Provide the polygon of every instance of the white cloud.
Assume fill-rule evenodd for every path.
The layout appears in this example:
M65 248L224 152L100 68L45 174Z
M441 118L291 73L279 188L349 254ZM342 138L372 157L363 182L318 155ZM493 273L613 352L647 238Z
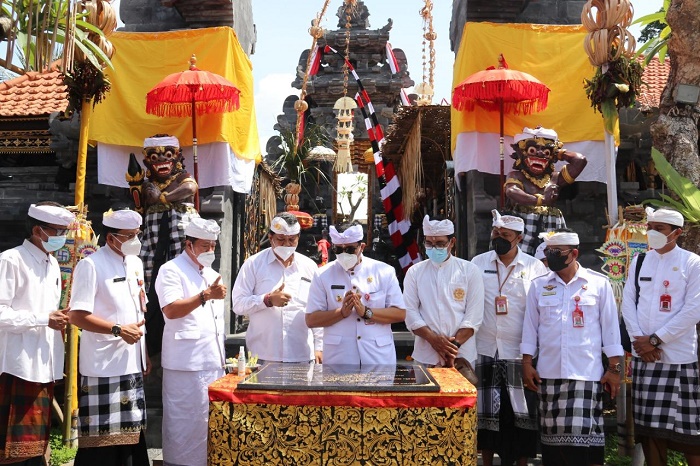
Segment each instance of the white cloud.
M255 103L261 150L263 155L266 153L265 146L270 137L277 134L273 128L276 123L278 115L282 114L282 106L286 98L290 95L299 95L299 90L292 88L291 84L295 78L294 73L273 73L264 76L256 81Z

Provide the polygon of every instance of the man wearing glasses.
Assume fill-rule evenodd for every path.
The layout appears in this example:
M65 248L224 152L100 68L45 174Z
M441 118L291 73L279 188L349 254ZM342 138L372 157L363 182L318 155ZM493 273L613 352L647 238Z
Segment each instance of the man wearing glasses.
M54 202L41 202L29 207L27 223L27 237L21 245L0 253L0 377L0 464L10 463L27 466L41 466L49 438L54 381L63 379L64 347L61 333L68 322L67 310L57 310L61 296L61 275L58 262L50 253L61 248L65 242L67 229L76 217L70 212Z
M225 334L224 311L224 301L227 291L226 286L220 283L221 275L212 269L220 227L214 220L206 220L198 217L192 219L185 229L184 250L179 256L163 265L156 279L155 287L165 320L162 348L163 386L163 415L162 432L164 465L207 466L208 403L208 385L224 375L225 354L224 345Z
M336 259L320 269L311 284L306 310L306 324L311 328L324 327L323 346L323 364L373 364L396 365L396 355L391 324L405 319L404 303L394 269L390 266L362 255L365 246L362 225L343 224L337 229L331 225L329 232Z
M422 364L430 366L453 367L457 358L463 358L473 366L477 357L474 335L481 325L484 311L483 296L483 283L478 268L466 260L453 256L452 251L456 242L453 223L449 220L432 220L426 215L423 221L426 254L429 259L413 266L408 270L404 282L404 300L406 304L406 326L416 335L412 358Z
M297 252L301 229L297 218L288 212L282 212L271 221L269 236L271 247L252 256L246 260L238 274L232 292L232 309L236 314L249 316L249 324L246 334L246 343L250 352L258 356L260 362L322 362L322 329L308 329L305 320L305 309L311 282L319 267L309 258Z
M546 243L544 252L551 272L535 279L528 291L521 347L523 358L523 383L527 389L536 391L539 395L540 433L543 464L602 465L604 461L603 390L609 391L612 398L616 397L619 387L622 350L617 309L610 284L605 276L580 266L577 260L579 253L579 236L567 228L541 235ZM603 367L602 352L608 356L608 368ZM539 353L537 367L533 367L533 357Z
M69 315L71 323L83 329L80 341L79 368L81 377L79 385L79 446L75 461L76 466L107 465L149 465L144 434L146 423L146 409L143 377L151 371L143 335L144 315L146 308L143 264L138 255L141 248L140 238L141 214L128 209L112 211L111 209L103 214L105 246L79 262L75 268Z
M484 287L484 321L476 336L478 359L476 370L478 377L478 449L482 451L484 466L492 466L494 452L498 453L502 465L527 464L527 458L536 456L538 439L537 408L537 396L534 392L524 389L522 383L522 362L520 349L526 298L532 280L546 273L546 268L542 262L520 250L519 245L522 241L525 222L519 217L507 215L501 216L497 210L492 210L493 217L491 239L492 250L474 257L471 262L481 270Z

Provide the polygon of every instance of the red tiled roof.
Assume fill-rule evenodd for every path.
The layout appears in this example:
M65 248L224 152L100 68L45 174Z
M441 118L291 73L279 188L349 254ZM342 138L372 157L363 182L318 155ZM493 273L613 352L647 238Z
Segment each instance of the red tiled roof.
M666 85L670 70L670 60L667 56L663 63L659 61L658 57L654 57L644 69L642 79L643 83L640 94L637 100L642 111L648 111L659 107L662 93ZM638 59L643 62L643 56Z
M68 105L66 87L62 82L61 73L55 70L43 72L30 72L16 78L0 83L0 116L35 116L47 114L56 111L64 111Z

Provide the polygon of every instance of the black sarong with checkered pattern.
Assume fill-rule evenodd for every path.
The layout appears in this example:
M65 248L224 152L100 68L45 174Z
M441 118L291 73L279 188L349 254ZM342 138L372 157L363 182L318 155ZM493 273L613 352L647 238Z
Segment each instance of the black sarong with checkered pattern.
M635 356L633 363L632 391L633 395L633 414L636 434L659 438L663 438L685 444L700 445L700 382L697 362L685 364L671 364L659 362L645 362Z
M521 250L526 253L534 256L537 246L543 241L538 237L540 233L551 231L562 228L566 228L566 223L564 218L556 208L560 215L550 214L528 213L514 211L513 215L519 216L524 220L525 224L523 235L523 239L520 245Z

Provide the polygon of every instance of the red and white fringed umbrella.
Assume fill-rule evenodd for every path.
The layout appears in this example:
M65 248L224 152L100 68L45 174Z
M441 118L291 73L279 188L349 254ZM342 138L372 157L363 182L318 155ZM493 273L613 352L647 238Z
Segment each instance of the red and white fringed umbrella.
M196 116L215 113L228 113L238 109L240 90L232 83L220 75L196 68L196 58L194 53L190 59L190 66L188 70L169 75L149 91L146 97L146 113L163 117L180 117L191 116L192 120L194 171L195 182L198 180L197 131ZM197 193L195 199L196 207L199 211L199 198Z
M505 202L503 189L504 181L504 113L521 114L526 115L544 110L547 106L550 89L530 74L510 69L501 53L498 68L491 67L473 74L467 78L453 89L452 104L457 111L473 111L476 105L490 111L499 111L500 121L500 167L501 189L501 208Z

